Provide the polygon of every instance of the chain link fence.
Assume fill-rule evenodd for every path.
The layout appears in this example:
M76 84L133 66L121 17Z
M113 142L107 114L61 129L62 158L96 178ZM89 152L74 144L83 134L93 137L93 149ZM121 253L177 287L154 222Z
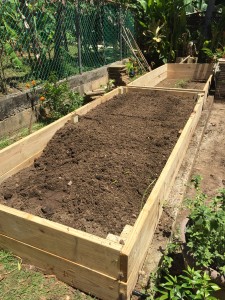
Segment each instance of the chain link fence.
M125 7L120 6L111 2L92 0L41 0L37 1L33 0L2 0L0 3L0 92L5 93L15 89L23 90L26 82L30 80L35 80L41 82L47 79L53 72L60 79L91 70L122 59L130 55L130 51L122 38L122 26L128 27L134 34L134 17L131 11Z

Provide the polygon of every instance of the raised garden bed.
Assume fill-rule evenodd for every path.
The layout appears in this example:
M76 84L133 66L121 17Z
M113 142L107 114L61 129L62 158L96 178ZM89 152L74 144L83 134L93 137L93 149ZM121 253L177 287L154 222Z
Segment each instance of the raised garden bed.
M68 124L57 133L49 143L41 157L37 159L31 168L23 171L2 184L1 191L3 205L0 205L0 247L11 250L48 272L54 273L60 279L102 299L127 299L131 293L161 214L163 202L166 200L202 110L204 95L194 92L168 91L156 91L143 88L119 88L79 109L74 113L63 118L9 147L1 151L1 182L33 162L42 152L47 143L58 129L71 119L77 121L77 114L80 118L77 124ZM32 213L22 212L4 204L16 207ZM101 103L99 108L87 113ZM78 222L73 225L72 221L76 218ZM44 216L57 222L46 220ZM101 104L112 98L109 102Z
M195 91L204 93L205 97L204 102L206 100L212 79L213 64L203 64L195 63L187 64L169 63L162 66L144 75L130 83L129 86L153 87L158 89L177 90Z

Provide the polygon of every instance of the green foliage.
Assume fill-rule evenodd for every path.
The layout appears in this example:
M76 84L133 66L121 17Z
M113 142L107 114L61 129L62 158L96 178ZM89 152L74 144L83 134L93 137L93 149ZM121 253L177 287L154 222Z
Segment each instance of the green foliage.
M225 46L221 48L219 48L214 51L209 47L207 47L205 46L210 44L210 42L206 41L203 46L202 51L214 62L218 62L216 61L220 58L225 58Z
M195 260L197 266L212 267L225 276L225 267L224 269L225 261L225 189L220 189L217 195L210 200L202 191L200 187L201 177L196 176L192 181L196 191L196 196L192 199L187 199L187 206L190 210L188 226L186 231L187 243L190 253Z
M175 85L176 88L186 88L188 83L188 80L186 80L180 79L182 80L178 80Z
M86 0L76 1L72 0L62 1L51 1L41 0L37 1L29 0L4 0L0 2L0 92L7 94L10 90L9 85L20 89L24 86L19 81L25 82L33 78L37 80L45 81L53 71L60 79L86 71L111 63L128 56L128 46L123 44L120 38L120 23L119 16L125 14L124 24L131 29L134 24L134 19L132 13L123 7L102 1L92 0ZM129 25L127 21L131 21Z
M68 82L57 82L57 78L55 75L51 75L48 81L44 84L43 89L42 95L40 98L40 107L39 105L40 113L40 118L44 121L51 122L73 111L82 105L83 101L83 97L80 96L79 93L72 91L69 87Z
M170 275L165 276L165 282L160 284L160 287L156 289L161 295L155 299L158 300L164 300L168 299L173 300L192 300L197 299L202 300L206 299L211 300L218 299L214 297L213 298L212 293L220 289L217 285L211 282L209 276L206 272L202 273L202 271L191 268L188 265L187 270L183 271L184 274L178 276L174 276Z
M158 59L165 63L174 61L178 50L183 40L182 36L186 31L186 16L185 5L183 0L163 0L159 1L139 0L137 5L139 20L140 25L143 27L143 33L146 38L146 42L148 46L147 50L152 57L158 57Z
M168 244L163 256L160 267L156 273L150 275L150 288L148 291L149 295L148 299L151 300L155 299L156 300L179 300L177 299L184 300L203 299L214 300L218 299L212 296L213 292L220 289L216 284L212 283L210 277L206 272L202 272L201 270L197 270L188 266L186 270L180 270L180 274L174 276L170 274L174 261L175 256L181 252L181 246L180 242L175 240L174 242Z

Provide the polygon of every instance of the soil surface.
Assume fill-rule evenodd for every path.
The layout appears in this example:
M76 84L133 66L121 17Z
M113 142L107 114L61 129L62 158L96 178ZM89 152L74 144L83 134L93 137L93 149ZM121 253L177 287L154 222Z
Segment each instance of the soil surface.
M36 160L32 166L20 172L3 183L0 189L0 202L6 205L103 237L109 233L120 234L126 224L133 225L146 199L163 168L179 136L179 132L184 126L194 107L194 100L186 97L181 98L164 94L162 98L153 92L121 95L95 109L79 119L77 124L68 123L60 130L56 134L48 144L41 157Z
M193 81L182 79L165 79L160 82L160 83L156 85L156 87L160 87L175 88L193 89L203 90L204 86L205 86L205 82Z

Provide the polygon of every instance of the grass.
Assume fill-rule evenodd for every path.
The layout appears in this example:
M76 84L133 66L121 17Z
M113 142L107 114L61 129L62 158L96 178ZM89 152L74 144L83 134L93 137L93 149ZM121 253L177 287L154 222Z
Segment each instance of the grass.
M29 135L29 129L27 128L23 128L15 134L14 134L11 136L4 137L0 139L0 150L6 147L23 138ZM44 127L45 125L45 124L40 122L38 123L34 123L31 131L34 132Z
M74 289L67 285L57 280L54 275L47 276L40 272L37 272L33 266L23 264L22 259L10 253L0 249L0 298L6 300L18 299L23 300L87 300L91 300L95 299L79 291Z

